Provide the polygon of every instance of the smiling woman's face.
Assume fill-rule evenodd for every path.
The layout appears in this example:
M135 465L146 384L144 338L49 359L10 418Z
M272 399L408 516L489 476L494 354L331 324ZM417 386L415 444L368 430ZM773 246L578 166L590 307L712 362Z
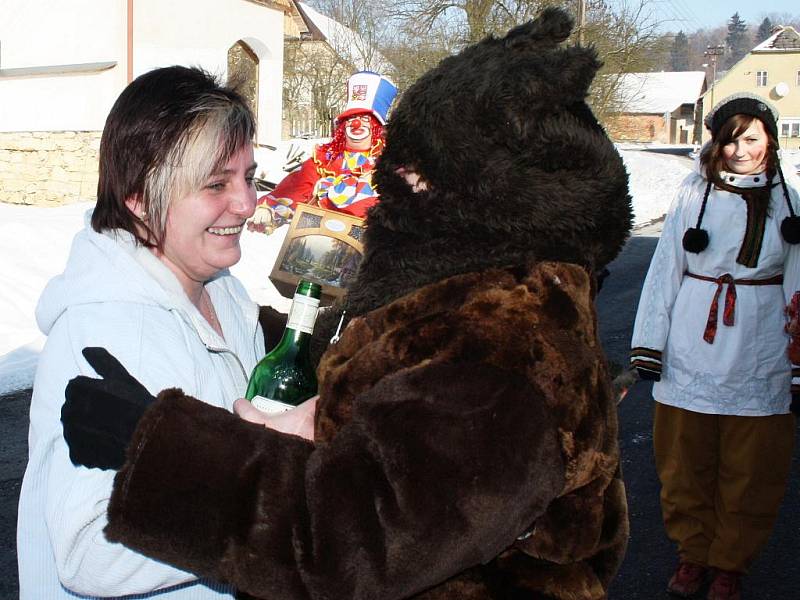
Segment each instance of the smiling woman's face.
M240 237L245 221L255 212L256 192L253 181L256 165L254 161L252 146L247 145L233 155L219 172L212 174L200 190L173 201L168 209L163 252L156 255L177 277L184 287L192 282L204 282L220 271L237 263L241 256Z
M758 173L764 170L766 155L768 147L768 138L763 123L760 119L755 118L744 132L725 145L722 150L727 169L731 172L742 175L748 175Z

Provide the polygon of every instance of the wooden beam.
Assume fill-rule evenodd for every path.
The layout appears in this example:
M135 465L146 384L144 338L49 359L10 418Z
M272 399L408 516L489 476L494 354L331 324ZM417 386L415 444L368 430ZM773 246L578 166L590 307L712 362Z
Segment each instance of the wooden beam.
M131 83L133 79L133 4L134 0L127 0L127 11L126 54L126 69L127 83Z

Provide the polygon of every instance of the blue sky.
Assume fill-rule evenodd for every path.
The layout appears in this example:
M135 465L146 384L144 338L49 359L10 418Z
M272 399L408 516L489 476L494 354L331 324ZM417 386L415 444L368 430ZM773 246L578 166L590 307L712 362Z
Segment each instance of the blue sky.
M756 29L764 17L772 13L795 15L800 16L800 2L795 0L649 0L656 18L672 21L663 24L660 29L666 31L694 31L700 28L712 28L725 24L734 13L738 12L750 30ZM628 0L629 6L632 0Z

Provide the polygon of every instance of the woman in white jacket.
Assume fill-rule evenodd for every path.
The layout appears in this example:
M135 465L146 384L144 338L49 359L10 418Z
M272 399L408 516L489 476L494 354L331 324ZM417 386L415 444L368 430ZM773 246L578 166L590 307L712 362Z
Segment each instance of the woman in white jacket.
M697 171L683 180L668 214L642 290L633 334L631 360L643 378L655 380L654 450L657 468L662 485L661 502L666 532L678 544L679 565L667 588L674 595L688 597L697 593L712 573L708 599L740 598L740 579L770 534L783 494L791 463L795 425L790 406L794 366L788 362L784 307L799 285L800 231L796 214L799 193L783 177L777 151L777 111L760 97L739 93L722 101L707 118L713 141L702 151Z
M98 199L89 224L75 237L65 272L48 283L36 309L39 326L48 336L36 376L30 414L29 460L20 495L18 534L20 596L27 600L126 596L194 599L233 597L233 590L151 559L105 539L106 510L115 472L73 466L59 420L67 381L81 374L96 376L82 355L83 347L107 347L152 393L176 385L211 404L231 410L233 401L243 395L251 368L264 353L264 340L258 321L258 308L227 269L240 259L239 237L246 219L253 214L256 199L252 142L255 129L253 116L242 98L198 69L171 67L143 74L123 91L110 113L101 139Z

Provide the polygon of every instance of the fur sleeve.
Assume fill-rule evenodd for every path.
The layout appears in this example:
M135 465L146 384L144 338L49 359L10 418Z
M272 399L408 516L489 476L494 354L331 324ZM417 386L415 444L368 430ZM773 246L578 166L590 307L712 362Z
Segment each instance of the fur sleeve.
M553 426L537 391L518 377L484 364L449 364L403 370L385 378L358 399L351 420L331 441L317 446L255 426L174 391L163 393L139 426L127 464L117 476L109 513L108 538L180 567L229 581L253 596L286 600L306 598L402 599L469 567L490 560L523 533L564 486L564 466Z

